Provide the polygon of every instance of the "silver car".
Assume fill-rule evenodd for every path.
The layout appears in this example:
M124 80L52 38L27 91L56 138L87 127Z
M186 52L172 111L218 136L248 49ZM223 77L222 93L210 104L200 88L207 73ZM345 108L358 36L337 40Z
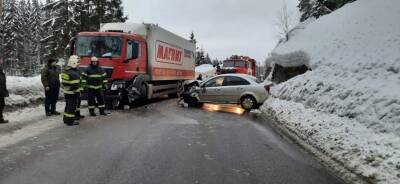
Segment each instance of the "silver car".
M257 82L256 78L252 76L243 74L226 74L222 75L219 75L208 79L200 84L200 86L195 90L195 95L199 103L212 103L235 104L240 104L244 110L249 110L259 107L266 99L269 93L269 86L266 86L261 83Z

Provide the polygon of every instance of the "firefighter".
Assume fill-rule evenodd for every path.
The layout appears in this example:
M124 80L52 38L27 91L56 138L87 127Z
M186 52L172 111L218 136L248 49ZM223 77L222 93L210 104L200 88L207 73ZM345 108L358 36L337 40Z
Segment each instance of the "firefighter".
M60 87L60 82L59 77L60 73L57 67L56 62L54 59L49 59L47 64L43 70L42 71L41 76L41 80L45 90L45 112L47 116L56 115L60 115L60 113L56 111L56 104L58 100Z
M0 57L0 124L4 124L8 123L8 120L5 120L3 117L3 112L5 105L5 97L8 97L9 95L9 93L6 87L6 77L4 72L3 71L2 64L3 66L3 61Z
M63 88L64 90L66 106L65 107L64 115L63 119L65 124L69 126L78 125L79 125L79 122L75 121L79 119L78 103L80 100L80 95L82 84L81 78L81 74L77 69L78 64L79 66L79 57L75 55L74 55L69 58L68 63L64 70L61 74Z
M104 91L106 87L107 82L106 78L106 74L104 70L99 66L98 58L96 57L92 57L91 62L89 66L85 71L83 74L85 79L87 83L86 87L88 92L88 104L89 112L91 116L96 116L95 109L96 105L99 110L100 114L106 116L105 110L104 97Z

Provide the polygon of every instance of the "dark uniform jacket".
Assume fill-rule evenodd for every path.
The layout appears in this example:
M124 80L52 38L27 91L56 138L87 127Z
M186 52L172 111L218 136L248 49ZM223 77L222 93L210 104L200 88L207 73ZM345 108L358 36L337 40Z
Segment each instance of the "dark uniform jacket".
M105 72L101 67L93 65L89 65L89 66L83 73L84 78L86 81L86 87L89 89L96 90L100 90L105 88L105 84L107 83L106 76L107 76Z
M41 76L41 80L44 87L59 88L60 86L60 82L59 77L60 73L57 68L56 66L46 66L42 71Z
M2 67L0 67L0 98L4 98L9 96L9 93L6 87L6 77Z
M82 88L82 81L81 74L76 68L72 68L68 66L66 66L64 70L61 74L62 83L63 87L63 90L65 94L77 94L81 92Z

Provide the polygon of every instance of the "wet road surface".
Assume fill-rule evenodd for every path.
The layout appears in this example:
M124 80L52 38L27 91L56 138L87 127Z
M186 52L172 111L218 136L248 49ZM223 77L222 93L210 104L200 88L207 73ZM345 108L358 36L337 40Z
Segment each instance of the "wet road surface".
M171 184L203 183L208 184L256 184L260 183L281 184L287 183L304 184L324 184L343 183L339 179L332 175L310 156L296 146L283 139L270 128L259 125L259 120L250 115L239 116L235 114L208 112L201 109L183 108L177 106L175 100L166 100L129 110L114 113L106 117L87 118L78 126L73 127L59 126L40 135L5 148L0 148L0 184L39 184L47 183L56 184L60 183L83 184L95 183L130 184L150 184L154 183Z

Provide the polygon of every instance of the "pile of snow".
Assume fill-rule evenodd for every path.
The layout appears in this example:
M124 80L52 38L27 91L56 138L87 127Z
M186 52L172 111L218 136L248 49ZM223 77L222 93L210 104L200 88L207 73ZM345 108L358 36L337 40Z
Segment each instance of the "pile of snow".
M196 79L200 73L201 74L202 74L203 79L215 76L216 72L216 69L212 66L214 65L208 64L202 64L204 65L197 66L195 69L195 73Z
M374 130L366 127L357 121L341 117L331 114L322 113L315 110L305 108L302 104L273 98L269 98L261 109L269 117L273 117L280 126L288 130L304 141L310 144L320 152L340 162L346 169L363 176L369 181L373 183L399 183L400 179L400 137L393 134L384 134L375 132ZM347 171L339 171L344 173Z
M282 99L291 100L302 103L307 107L311 107L322 111L336 114L343 117L354 118L368 126L383 132L391 132L400 135L400 86L400 24L397 23L400 16L400 1L394 0L379 1L373 0L364 0L351 3L340 9L311 23L303 30L299 32L286 43L279 46L273 52L283 54L303 50L311 56L310 65L314 70L276 87L276 95Z
M310 58L306 52L302 51L296 51L286 54L282 54L272 53L266 61L269 65L273 65L275 63L285 67L296 67L304 65L308 67L310 67Z
M27 105L42 99L44 98L44 91L40 76L30 77L23 77L7 76L7 88L10 94L10 95L6 100L6 105L11 106L22 106Z
M400 27L398 20L400 16L400 1L396 0L377 1L373 0L360 0L349 4L334 12L309 23L303 30L297 30L288 42L279 45L273 52L279 54L286 54L304 50L310 57L310 66L313 70L274 87L271 91L272 95L282 101L289 101L278 106L269 103L274 101L267 101L263 107L264 111L274 115L279 119L285 119L299 125L294 128L303 133L311 131L318 134L319 139L310 141L322 147L332 147L326 150L340 146L342 149L338 151L332 150L331 154L341 152L337 159L343 162L354 159L350 164L371 166L377 169L374 177L378 183L400 183L399 163L400 157L398 152L400 131ZM383 159L377 164L370 164L370 157L363 157L362 150L371 150L371 152L384 152L382 156L377 156L372 159ZM369 177L371 169L364 169L354 166L360 174ZM296 104L302 107L295 110L300 112L286 115L285 109L289 111ZM307 122L313 119L317 118L313 123ZM320 114L329 114L321 118ZM305 115L311 118L303 119ZM388 173L393 175L389 178Z

